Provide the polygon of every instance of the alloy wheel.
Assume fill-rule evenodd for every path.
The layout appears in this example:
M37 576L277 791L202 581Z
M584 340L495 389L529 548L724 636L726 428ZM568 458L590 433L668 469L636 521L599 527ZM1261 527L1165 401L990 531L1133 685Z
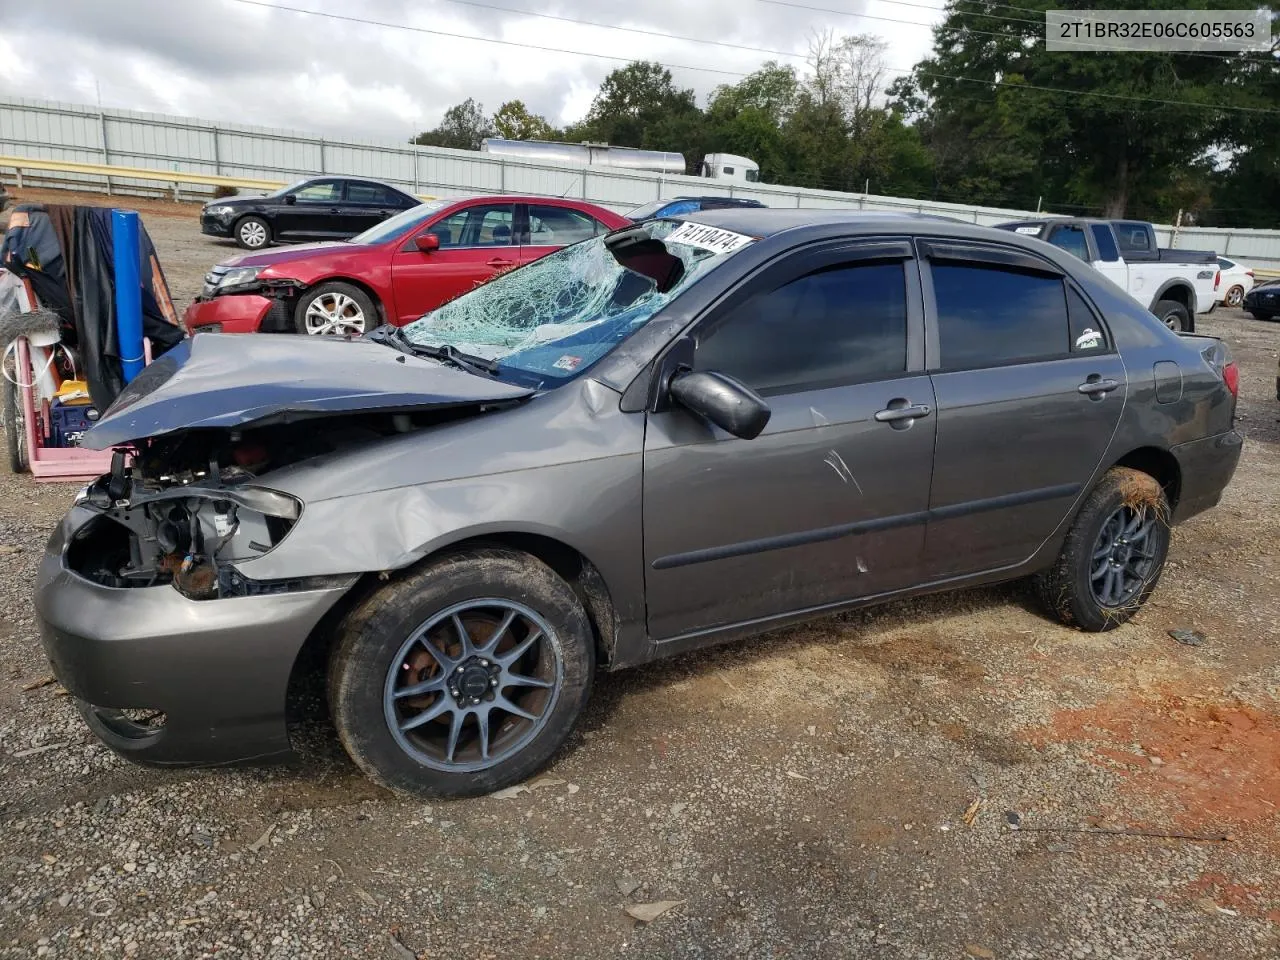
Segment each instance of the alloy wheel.
M1244 292L1242 286L1233 286L1227 293L1225 300L1227 306L1234 307L1239 307L1243 300L1243 296Z
M255 249L264 245L267 240L266 228L259 222L250 220L242 224L239 229L239 235L240 239L246 247Z
M1122 505L1113 512L1104 523L1095 542L1091 557L1090 581L1094 597L1103 608L1122 608L1132 603L1140 594L1154 567L1155 557L1151 544L1151 537L1158 519L1154 511L1146 508Z
M341 292L333 291L316 296L308 305L305 314L306 332L311 335L359 335L366 332L366 317L361 305L353 298Z
M433 769L450 772L472 772L493 767L519 752L542 730L551 715L563 683L564 667L552 630L541 616L522 604L503 599L479 599L456 604L433 616L410 635L393 659L385 682L383 701L386 724L397 744L417 761Z

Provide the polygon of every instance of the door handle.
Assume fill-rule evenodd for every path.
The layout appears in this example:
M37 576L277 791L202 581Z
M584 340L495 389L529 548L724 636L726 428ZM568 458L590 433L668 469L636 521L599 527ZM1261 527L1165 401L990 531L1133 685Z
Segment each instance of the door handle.
M331 207L328 212L332 214L337 214L341 211L336 207Z
M1120 386L1119 382L1113 379L1105 379L1095 374L1089 376L1086 381L1078 386L1078 392L1089 396L1094 399L1102 399L1110 392L1115 390Z
M921 404L911 404L909 400L902 398L896 398L890 401L887 408L878 411L874 414L874 418L877 422L896 424L905 422L906 426L916 419L929 416L932 411L930 406Z
M486 265L493 267L510 266L516 261L500 258L494 258L487 261Z

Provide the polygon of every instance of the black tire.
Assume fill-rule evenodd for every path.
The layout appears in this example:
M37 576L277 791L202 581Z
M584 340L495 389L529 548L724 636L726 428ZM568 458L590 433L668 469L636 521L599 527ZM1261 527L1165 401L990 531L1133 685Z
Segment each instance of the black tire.
M237 245L247 250L258 250L266 248L272 244L272 230L269 224L261 217L251 215L242 218L236 222L233 233Z
M565 743L590 695L595 663L593 635L587 615L571 587L542 562L527 554L500 547L481 547L444 556L379 589L347 615L331 654L328 671L330 711L340 740L350 757L373 781L396 792L421 798L479 796L523 781L541 769ZM422 707L408 699L392 699L397 680L453 683L454 675L410 642L423 626L444 615L441 630L457 606L472 603L477 609L494 600L510 602L534 613L549 629L536 649L537 658L558 663L556 688L544 691L538 725L509 715L485 744L511 752L496 759L480 759L478 719L466 719L467 701L459 709L446 688L423 696L439 697ZM452 727L458 713L472 726L465 751L460 751L458 767L463 766L462 753L470 750L470 769L459 769L439 755L426 756ZM393 734L392 723L401 719L396 704L412 704L408 709L431 713L443 703L448 715L415 728L411 744L402 724ZM532 711L538 708L525 698L521 705ZM457 616L467 620L471 611L464 609ZM519 647L512 627L510 642ZM509 686L497 690L500 701ZM500 736L509 735L507 747Z
M1255 311L1249 311L1254 318L1260 321L1267 322L1274 319L1273 315Z
M1180 303L1170 300L1160 300L1153 306L1152 313L1168 327L1176 332L1190 332L1192 328L1191 315L1187 308Z
M294 314L294 325L297 333L307 335L354 335L368 332L379 325L379 315L373 300L362 290L352 284L340 281L329 281L312 288L299 297ZM313 306L330 315L330 328L326 330L320 325L324 322L317 317L308 318Z
M21 402L18 392L18 386L9 380L9 371L6 364L3 400L4 429L8 463L12 472L16 474L26 473L29 468L26 446L25 428L21 420Z
M1108 471L1086 498L1068 533L1058 557L1052 567L1035 577L1036 592L1044 606L1065 624L1092 632L1110 630L1127 621L1142 606L1157 584L1167 556L1170 541L1169 504L1161 485L1148 474L1127 467L1115 467ZM1143 513L1150 521L1149 534L1142 544L1144 553L1150 553L1149 566L1133 579L1132 595L1115 604L1105 604L1099 600L1091 574L1097 569L1100 538L1105 528L1122 509Z

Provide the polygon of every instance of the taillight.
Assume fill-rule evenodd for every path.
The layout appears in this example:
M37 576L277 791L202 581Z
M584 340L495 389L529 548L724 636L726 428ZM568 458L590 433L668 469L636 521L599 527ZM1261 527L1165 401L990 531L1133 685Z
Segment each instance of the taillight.
M1237 364L1233 361L1227 363L1223 371L1223 380L1226 386L1234 398L1238 400L1239 378L1239 372Z
M1245 275L1252 281L1255 277L1254 271L1250 270L1246 270Z
M1220 284L1221 278L1221 272L1220 270L1215 273L1214 289L1217 290Z

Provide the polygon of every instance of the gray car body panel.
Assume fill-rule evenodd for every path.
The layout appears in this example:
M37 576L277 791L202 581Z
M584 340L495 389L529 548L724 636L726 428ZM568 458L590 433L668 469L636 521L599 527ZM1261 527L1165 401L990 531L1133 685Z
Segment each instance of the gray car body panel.
M392 572L464 542L517 537L571 547L598 573L613 613L606 664L617 668L838 610L895 597L1019 577L1050 565L1082 500L1104 472L1122 458L1145 454L1174 459L1184 472L1175 521L1215 504L1239 459L1233 398L1200 353L1210 339L1177 336L1089 266L1041 240L937 218L770 210L729 210L688 218L761 238L703 277L581 377L519 403L304 461L261 475L258 484L296 496L305 505L296 526L273 551L236 567L255 580ZM683 410L653 408L654 381L667 353L727 305L737 290L791 257L881 238L978 242L1033 259L1071 279L1101 316L1114 351L974 372L939 372L928 258L914 257L908 371L896 379L774 398L775 420L757 440L734 439ZM901 433L872 417L885 401L908 394L935 411ZM73 574L62 571L42 579L41 616L55 609ZM1095 402L1074 389L1092 373L1120 381L1117 391ZM1173 363L1181 384L1175 402L1156 402L1157 371ZM137 611L139 632L161 635L168 604ZM175 659L167 673L178 688L198 681ZM450 370L471 380L498 400L501 385ZM196 608L247 603L230 600L181 602ZM260 626L228 626L244 643Z

